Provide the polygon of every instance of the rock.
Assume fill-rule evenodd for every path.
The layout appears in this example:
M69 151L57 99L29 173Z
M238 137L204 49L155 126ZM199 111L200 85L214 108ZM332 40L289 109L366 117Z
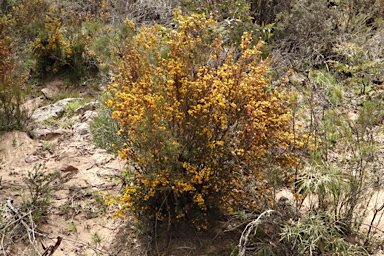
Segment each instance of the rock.
M76 114L81 114L87 111L93 111L97 109L101 104L98 102L90 102L86 104L85 105L78 108L73 112Z
M90 132L90 128L88 123L82 123L78 124L75 128L75 129L79 135L84 135L89 133Z
M75 157L79 152L77 151L79 150L73 149L69 149L65 151L58 154L55 158L56 161L59 161L65 158Z
M43 128L38 128L33 130L34 134L37 139L46 140L51 140L56 138L66 133L68 133L68 131L64 129L58 129L54 130Z
M106 164L112 160L114 158L110 155L96 155L96 162L95 160L96 165L101 166Z
M22 106L22 110L23 109L29 114L27 115L32 115L33 111L42 105L43 97L40 97L32 99L26 101Z
M45 88L41 89L41 91L47 99L52 100L56 94L57 94L59 90L57 88L51 87L49 88Z
M45 88L41 89L41 91L47 99L52 99L60 92L60 88L64 88L64 84L63 80L59 79L52 79L54 80L46 81L45 82Z
M352 121L356 121L357 120L359 115L357 113L353 112L348 112L348 114L347 115L349 120Z
M80 119L82 122L86 122L89 123L93 121L93 118L97 116L97 112L93 111L89 110L91 111L86 111L80 118Z
M67 179L67 178L72 176L76 174L77 173L79 169L76 167L75 166L66 164L65 166L64 164L60 170L61 172L65 173L62 177L62 179Z
M31 117L31 119L35 121L36 122L42 122L50 118L58 118L62 116L64 114L65 108L69 103L76 101L80 101L83 99L81 98L68 98L56 102L56 103L44 106L37 109L36 109Z
M31 163L36 162L40 160L40 157L36 155L30 155L26 157L25 162L27 163Z

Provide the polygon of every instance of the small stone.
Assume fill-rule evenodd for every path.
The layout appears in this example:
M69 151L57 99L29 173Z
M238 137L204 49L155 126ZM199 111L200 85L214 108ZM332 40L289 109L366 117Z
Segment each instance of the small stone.
M38 156L34 155L29 155L25 160L26 163L31 163L39 161L40 159Z
M37 139L46 140L51 140L56 138L68 132L67 130L63 129L56 129L54 130L42 128L38 128L33 130L34 134Z
M52 88L48 87L49 88L45 88L41 89L41 91L44 95L46 98L50 100L54 98L54 96L58 93L58 89L53 87Z
M22 106L22 110L23 109L29 114L27 115L32 115L33 111L39 107L40 107L43 101L43 97L40 97L32 99L26 101Z
M89 123L93 121L93 118L97 116L97 112L93 111L86 111L80 118L81 121L84 122L85 122L85 121Z
M85 105L78 108L74 111L74 113L79 114L84 113L84 112L92 110L93 111L97 109L101 104L98 102L90 102L86 104Z
M78 168L71 165L65 165L59 170L62 172L77 172L79 169Z
M89 133L89 124L85 123L80 123L76 128L77 133L80 135L84 135Z
M76 156L77 150L73 150L75 149L71 150L68 150L56 156L56 160L59 161L65 158L73 157Z
M358 114L354 112L348 112L348 114L347 115L349 120L352 121L356 121L358 118Z

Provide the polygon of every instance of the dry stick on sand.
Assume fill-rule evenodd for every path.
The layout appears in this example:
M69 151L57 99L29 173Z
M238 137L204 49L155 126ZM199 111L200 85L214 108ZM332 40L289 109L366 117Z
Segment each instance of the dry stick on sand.
M376 217L377 213L384 209L384 204L383 204L377 209L375 209L374 215L369 226L369 229L368 230L366 239L365 244L368 244L369 240L369 237L372 227L376 228L373 225L374 221ZM378 230L383 231L381 230L377 228Z
M35 230L36 226L31 217L31 212L24 214L21 213L12 205L13 201L11 200L7 200L7 206L13 213L15 221L9 223L1 230L5 230L8 227L18 222L22 224L27 232L29 239L30 243L33 247L35 251L38 255L45 256L49 256L53 255L54 251L59 247L62 241L67 241L75 244L79 244L88 248L92 250L97 253L100 253L104 255L109 255L109 253L102 250L96 248L92 246L87 243L80 240L75 240L59 236L55 237L50 236L47 234L42 233ZM51 246L46 249L43 255L41 255L35 245L35 236L38 236L50 239L57 239L57 241L50 251L46 252ZM3 250L3 256L7 256L4 247L4 237L3 235L1 243ZM31 223L31 228L23 219L29 215ZM45 254L49 252L51 254Z
M36 252L38 252L38 251L35 245L35 231L34 229L35 225L33 221L31 215L30 218L32 228L29 227L27 223L23 220L24 219L19 217L20 213L12 204L13 200L9 199L8 201L7 199L7 206L19 220L20 222L25 228L27 232L29 239L30 243L33 247Z
M57 236L57 241L53 247L52 245L47 248L42 255L43 256L49 256L53 255L53 253L57 250L60 245L61 242L63 238L59 236L58 238Z
M250 233L251 233L251 231L258 227L258 226L262 221L262 217L266 215L270 216L269 215L273 212L276 212L273 210L267 210L260 214L258 218L252 221L247 225L243 231L240 239L238 244L239 252L238 256L244 256L247 247L246 247Z

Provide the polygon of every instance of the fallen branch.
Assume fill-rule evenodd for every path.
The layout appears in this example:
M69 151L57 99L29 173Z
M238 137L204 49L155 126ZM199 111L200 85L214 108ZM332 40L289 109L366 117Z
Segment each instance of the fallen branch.
M57 239L57 241L53 247L52 245L47 248L42 255L43 256L49 256L53 255L53 253L57 250L61 243L61 242L63 239L62 237L58 236Z
M104 255L109 255L109 253L105 251L98 249L92 246L87 243L80 240L76 240L68 238L62 237L62 241L66 241L71 242L75 244L80 244L92 250L96 253L100 253ZM47 234L38 233L39 236L51 239L53 239L52 237L47 235Z
M54 237L42 232L35 229L36 226L31 216L31 212L25 213L21 213L17 208L13 206L13 200L7 200L6 206L11 210L14 216L14 220L6 224L1 230L3 234L1 241L1 246L3 250L3 255L7 255L4 245L5 233L6 229L13 225L17 223L21 223L25 230L28 236L30 243L33 247L35 252L40 256L51 256L57 249L60 245L62 241L66 241L70 242L74 244L79 244L88 248L92 250L97 254L109 255L109 253L105 251L96 248L92 246L87 243L80 240L75 240L59 236ZM36 237L37 236L54 240L57 239L56 244L47 248L48 249L42 248L46 251L41 255L35 245ZM30 225L23 219L29 216Z
M24 217L26 216L21 217L18 215L21 215L19 211L12 205L13 201L14 200L9 199L8 201L7 199L7 207L14 213L15 217L15 218L19 219L20 223L24 226L27 232L30 243L33 247L36 252L40 255L35 245L35 231L34 229L35 225L33 221L31 216L30 215L30 220L32 228L28 226L28 224L24 221Z
M258 226L262 221L261 219L266 215L270 215L272 212L276 212L273 210L267 210L260 214L257 219L254 220L247 224L247 225L243 231L241 236L239 242L238 246L239 250L238 256L244 256L247 248L246 246L249 238L249 236L252 230L256 229Z
M110 184L100 183L102 184L93 185L83 186L79 186L76 188L81 189L95 188L102 189L109 189L117 186L119 184L114 183Z
M369 241L369 238L372 227L374 227L373 224L377 214L379 214L377 213L384 209L384 204L383 204L377 209L375 209L374 215L369 226L368 233L367 231L367 236L365 242L366 245ZM382 231L379 229L378 229L378 230Z

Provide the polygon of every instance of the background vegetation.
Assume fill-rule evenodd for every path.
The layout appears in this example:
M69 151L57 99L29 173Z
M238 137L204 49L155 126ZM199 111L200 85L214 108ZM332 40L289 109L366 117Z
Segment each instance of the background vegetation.
M233 218L237 220L239 229L246 227L231 254L244 255L248 248L258 248L254 255L359 255L373 253L377 248L376 219L369 224L362 222L369 211L382 211L381 203L372 200L382 188L383 106L384 0L294 0L288 1L254 0L227 1L161 0L130 1L112 0L95 1L1 0L0 7L0 130L24 129L27 119L22 107L25 98L34 96L39 85L49 76L62 76L73 88L90 80L95 85L109 85L109 93L102 97L107 105L101 108L92 128L95 143L129 160L130 167L122 173L123 188L119 195L107 195L107 201L120 207L116 215L127 217L131 214L149 230L179 231L184 225L208 231L214 228L213 215L223 222ZM277 196L282 189L289 190L292 198Z

